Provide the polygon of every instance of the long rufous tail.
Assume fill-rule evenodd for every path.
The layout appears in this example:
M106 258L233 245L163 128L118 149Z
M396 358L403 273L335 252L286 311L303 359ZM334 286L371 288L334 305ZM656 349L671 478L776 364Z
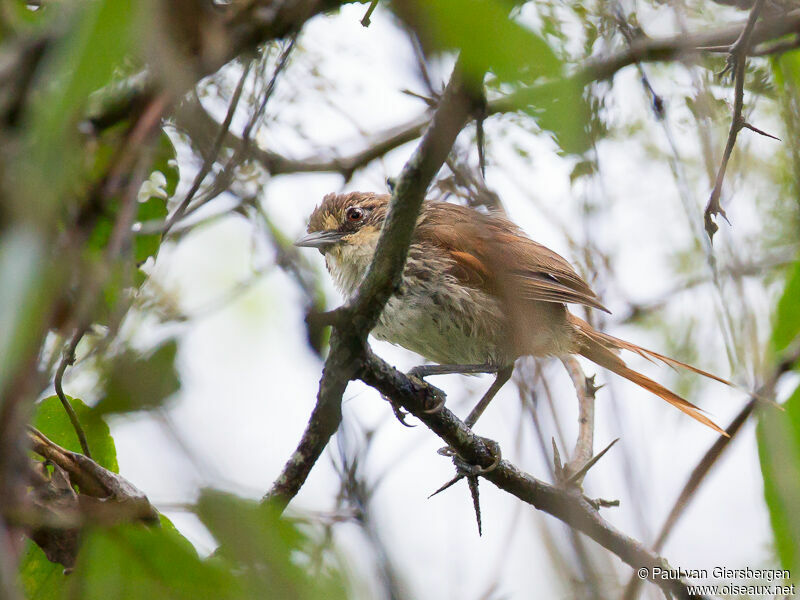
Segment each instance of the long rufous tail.
M704 414L701 409L648 377L629 368L623 360L618 356L617 352L624 349L638 354L650 360L656 359L670 366L683 368L733 387L731 383L724 379L695 367L606 334L599 332L581 319L570 314L569 321L581 333L579 354L599 365L625 378L656 395L698 421L727 437L727 433Z

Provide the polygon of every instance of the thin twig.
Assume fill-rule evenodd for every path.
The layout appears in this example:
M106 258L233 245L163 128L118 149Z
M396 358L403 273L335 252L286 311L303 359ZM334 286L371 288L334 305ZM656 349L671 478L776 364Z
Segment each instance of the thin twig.
M564 476L580 487L582 480L582 476L575 478L590 461L593 455L594 415L595 387L592 380L588 379L576 357L570 355L561 359L573 382L579 406L579 430L574 450L570 459L563 467Z
M363 27L368 27L371 23L371 16L378 4L379 0L372 0L364 16L360 22Z
M738 134L745 122L742 114L744 101L744 83L746 71L746 57L751 45L751 37L760 12L765 0L756 0L751 10L747 21L740 35L730 48L727 69L732 70L734 82L734 101L731 124L726 144L713 189L704 212L704 224L706 232L711 240L718 229L718 225L714 222L713 217L720 216L728 221L726 214L720 203L723 183L726 171Z
M211 149L194 179L183 200L166 222L163 231L165 236L175 223L182 218L205 178L211 171L228 132L238 105L253 61L248 60L245 64L241 75L232 97L224 120L220 127Z
M56 393L66 412L79 440L82 451L87 457L92 458L85 433L75 412L64 392L62 384L64 375L67 367L73 364L75 359L75 352L76 348L86 331L87 327L79 327L74 333L68 345L64 348L61 361L56 371L54 379L54 386Z
M226 163L207 190L188 208L184 211L182 218L188 217L229 188L236 169L248 156L253 148L251 138L254 127L263 116L268 102L272 95L278 78L286 66L297 39L297 33L290 38L284 48L269 81L261 94L261 101L244 126L241 137L233 155ZM218 137L214 142L211 150L206 156L206 161L214 162L221 148ZM223 125L218 132L223 141L233 135ZM161 231L165 233L171 228L168 221ZM246 77L246 72L242 77Z

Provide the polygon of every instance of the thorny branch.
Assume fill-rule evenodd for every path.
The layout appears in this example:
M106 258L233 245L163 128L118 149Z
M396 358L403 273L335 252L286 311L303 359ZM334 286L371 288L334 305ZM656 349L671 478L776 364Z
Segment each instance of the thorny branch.
M500 488L527 503L561 520L574 529L584 533L634 568L648 567L651 573L654 566L667 567L666 561L637 541L621 533L601 518L596 508L577 490L547 484L523 472L506 460L501 460L495 469L487 472L482 476ZM433 415L425 410L435 400L430 389L407 377L367 350L359 378L385 395L391 396L441 438L465 460L483 467L489 467L495 460L495 455L485 440L471 431L465 424L446 408ZM684 583L678 580L653 580L663 589L679 598L692 598Z
M734 84L734 103L732 111L732 120L726 144L713 189L704 212L704 224L706 232L711 240L718 229L718 225L714 222L713 217L721 216L727 220L726 214L720 203L723 182L728 163L735 145L739 131L747 125L742 114L744 101L744 83L746 72L746 58L751 46L754 29L765 0L756 0L750 12L747 22L735 42L730 46L727 65L723 74L728 70L732 71ZM748 127L757 131L753 126Z

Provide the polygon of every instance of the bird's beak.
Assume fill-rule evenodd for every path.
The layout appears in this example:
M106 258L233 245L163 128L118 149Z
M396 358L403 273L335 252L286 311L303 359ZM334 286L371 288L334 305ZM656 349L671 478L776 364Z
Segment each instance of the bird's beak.
M337 231L320 231L316 232L310 233L297 240L294 245L298 247L308 247L320 249L322 251L338 242L346 235Z

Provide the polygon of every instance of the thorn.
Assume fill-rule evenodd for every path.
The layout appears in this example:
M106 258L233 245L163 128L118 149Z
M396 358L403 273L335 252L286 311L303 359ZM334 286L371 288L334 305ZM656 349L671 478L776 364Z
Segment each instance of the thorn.
M454 477L428 496L428 500L429 499L438 494L444 491L456 483L467 475L459 471Z
M749 123L745 122L741 126L761 135L778 141L782 141L781 139L758 128Z
M597 391L605 387L605 384L596 384L596 374L594 374L585 378L585 387L587 395L594 397Z
M553 458L556 480L559 481L562 479L563 473L563 469L562 464L557 446L554 437L551 438L553 453Z
M473 502L473 506L475 511L479 536L482 536L482 525L479 498L479 481L477 476L468 476L467 479Z
M575 473L569 477L566 483L571 484L575 483L585 476L585 475L604 455L612 447L618 442L620 438L616 438L600 452L589 460L584 466Z

